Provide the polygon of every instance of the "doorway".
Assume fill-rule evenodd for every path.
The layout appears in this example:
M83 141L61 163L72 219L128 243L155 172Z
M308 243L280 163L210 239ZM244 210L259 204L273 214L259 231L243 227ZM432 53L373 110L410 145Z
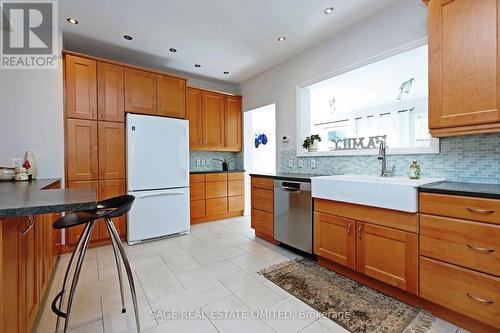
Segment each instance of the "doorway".
M244 112L244 165L246 170L245 183L245 215L250 215L251 200L250 183L250 178L249 174L254 173L276 173L276 126L275 103L262 107Z

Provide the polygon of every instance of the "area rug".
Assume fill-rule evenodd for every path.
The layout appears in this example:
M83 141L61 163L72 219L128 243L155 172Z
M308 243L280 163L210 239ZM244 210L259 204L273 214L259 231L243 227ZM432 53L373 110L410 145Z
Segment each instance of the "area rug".
M429 331L434 318L431 314L418 308L411 306L331 271L308 259L299 259L270 267L258 272L266 278L349 331L355 333L424 333Z

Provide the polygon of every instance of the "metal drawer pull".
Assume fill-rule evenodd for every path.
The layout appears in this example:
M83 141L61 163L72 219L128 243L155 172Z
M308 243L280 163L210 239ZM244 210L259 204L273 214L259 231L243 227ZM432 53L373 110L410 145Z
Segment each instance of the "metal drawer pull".
M485 215L491 214L495 212L495 210L482 209L476 208L467 207L467 209L469 212L478 214Z
M468 292L466 292L466 295L471 299L474 301L479 302L479 303L487 305L494 304L494 301L492 300L488 300L477 297L476 297L472 295Z
M27 234L33 226L34 224L35 219L34 219L33 215L29 215L31 216L28 216L29 224L25 231L22 232L22 234L23 236Z
M495 251L494 249L491 249L479 247L474 246L470 244L467 244L467 247L472 250L477 252L484 253L491 253Z

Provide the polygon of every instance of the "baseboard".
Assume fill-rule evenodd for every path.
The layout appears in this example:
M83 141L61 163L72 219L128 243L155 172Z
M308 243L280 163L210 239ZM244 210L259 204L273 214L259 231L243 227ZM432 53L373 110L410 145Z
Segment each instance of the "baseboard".
M238 211L236 212L231 212L222 214L207 216L196 218L191 219L191 224L195 224L207 222L211 222L219 220L224 219L241 216L243 216L244 211Z

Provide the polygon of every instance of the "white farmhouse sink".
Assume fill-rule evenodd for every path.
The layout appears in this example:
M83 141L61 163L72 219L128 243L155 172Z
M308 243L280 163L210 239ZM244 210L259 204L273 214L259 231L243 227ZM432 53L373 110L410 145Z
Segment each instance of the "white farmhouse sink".
M416 213L418 210L418 186L441 181L445 179L435 179L429 178L425 179L413 180L406 177L384 177L353 175L339 175L337 176L321 176L312 178L312 196L318 198L383 208Z

